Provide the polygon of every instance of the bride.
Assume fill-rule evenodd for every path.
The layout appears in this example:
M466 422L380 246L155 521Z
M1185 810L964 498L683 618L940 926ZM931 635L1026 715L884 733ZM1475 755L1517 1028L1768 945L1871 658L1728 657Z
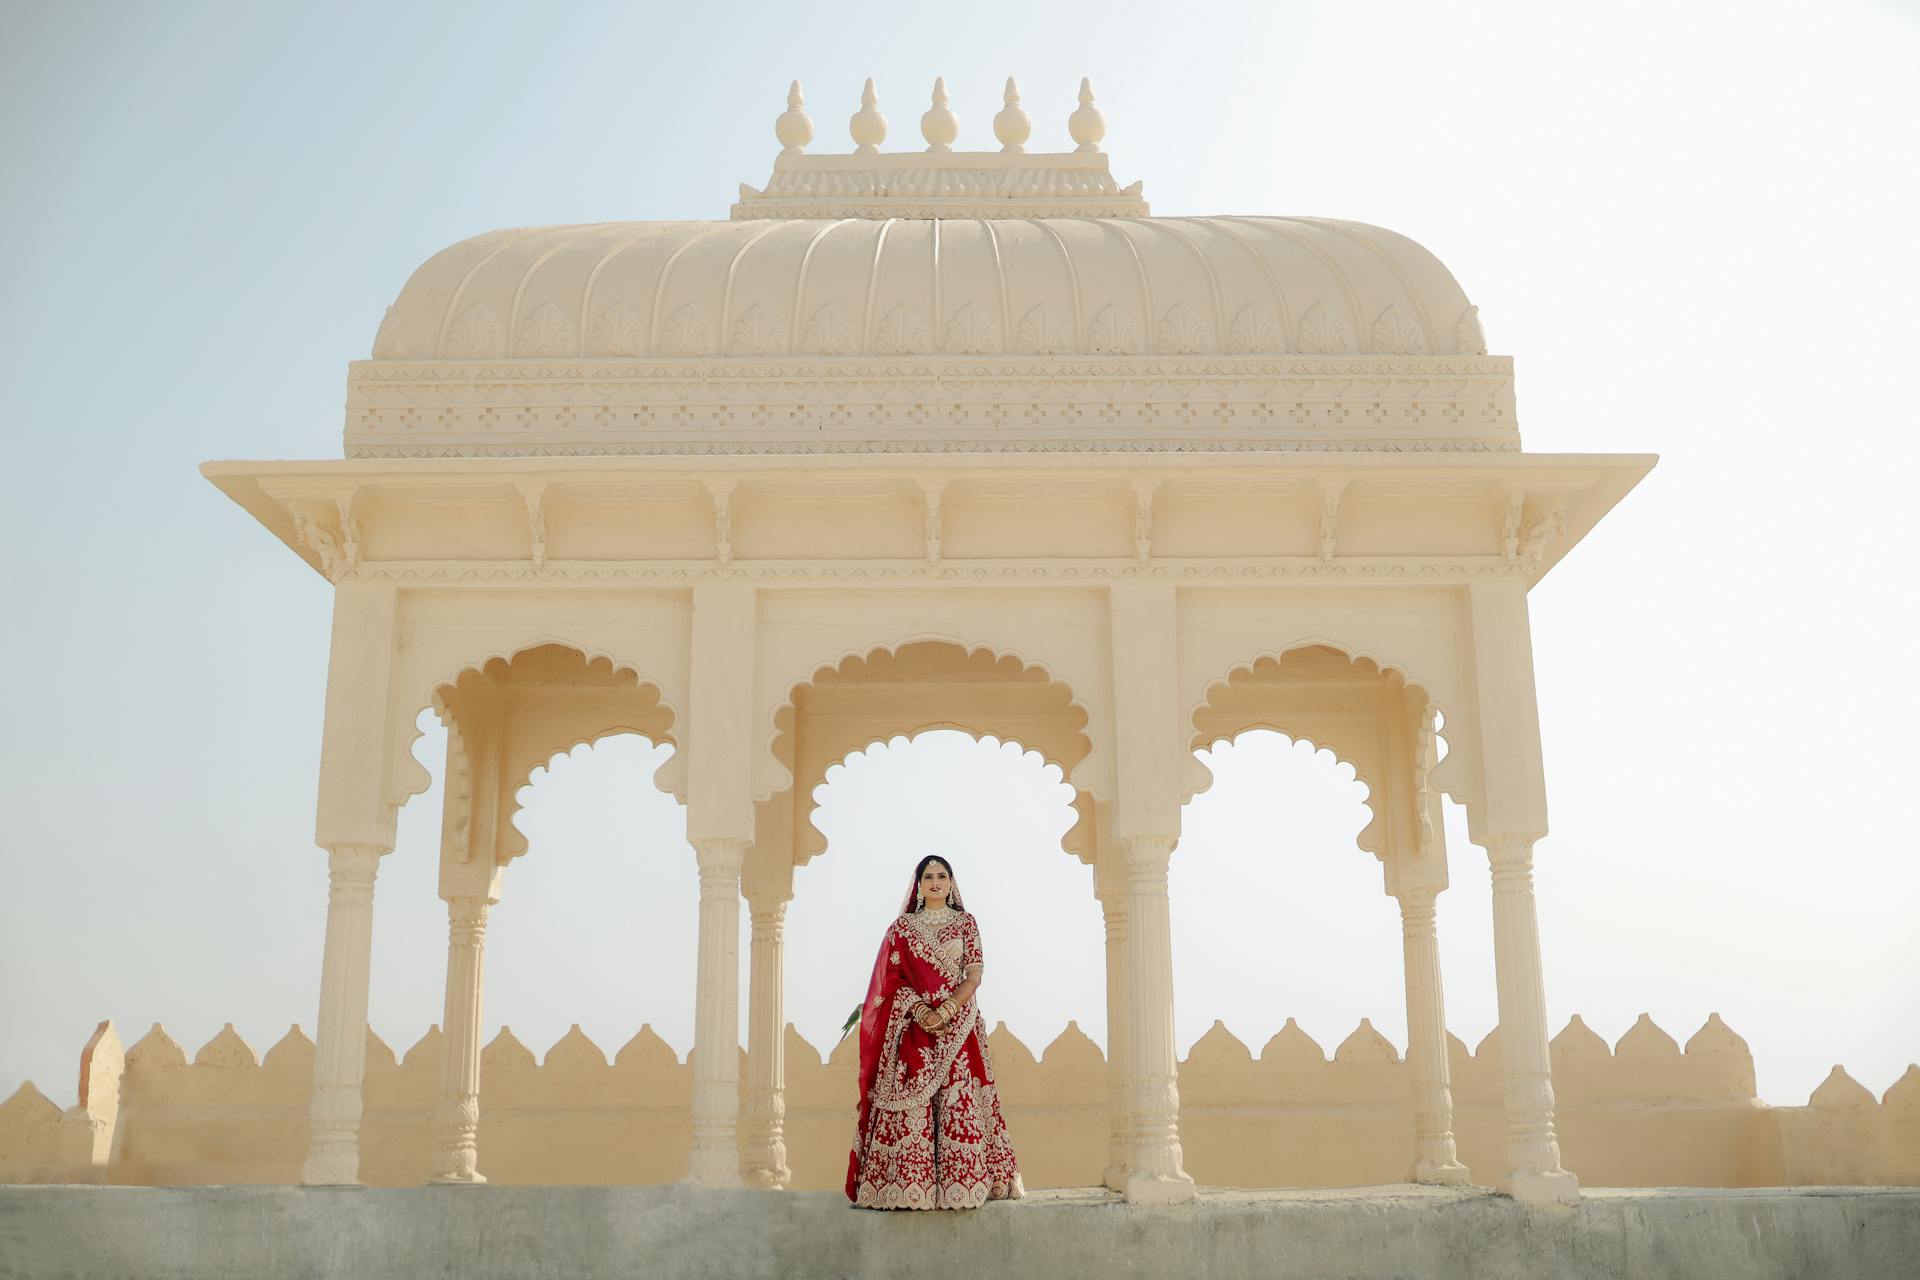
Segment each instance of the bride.
M859 1021L859 1096L856 1133L844 1189L856 1206L885 1209L971 1209L993 1199L1019 1198L1024 1192L1000 1106L975 997L983 969L980 936L974 917L964 910L950 865L941 857L922 858L900 913L883 938Z

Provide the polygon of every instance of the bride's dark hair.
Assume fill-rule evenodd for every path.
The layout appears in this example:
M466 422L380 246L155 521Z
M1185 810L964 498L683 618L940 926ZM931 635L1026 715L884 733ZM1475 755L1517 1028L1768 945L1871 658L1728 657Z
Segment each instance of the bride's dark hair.
M937 863L944 867L949 874L951 886L948 899L949 906L957 910L965 910L952 864L946 856L930 854L922 858L916 866L912 880L901 908L901 914L911 913L919 909L916 904L921 878L930 864Z

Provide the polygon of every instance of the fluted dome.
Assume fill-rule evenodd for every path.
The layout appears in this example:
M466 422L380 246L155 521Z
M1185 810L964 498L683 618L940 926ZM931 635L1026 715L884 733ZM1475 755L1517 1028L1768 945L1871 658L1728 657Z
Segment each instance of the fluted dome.
M376 361L780 358L1260 355L1469 356L1485 353L1476 311L1443 263L1411 240L1382 228L1338 220L1270 217L1122 218L792 219L610 224L505 230L474 237L436 254L414 273L380 326L372 353Z

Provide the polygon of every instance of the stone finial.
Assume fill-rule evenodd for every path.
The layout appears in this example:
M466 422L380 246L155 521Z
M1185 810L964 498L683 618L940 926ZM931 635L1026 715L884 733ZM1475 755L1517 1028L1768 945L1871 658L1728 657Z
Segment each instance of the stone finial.
M849 125L851 137L856 144L856 154L874 154L887 135L887 122L877 108L877 95L874 80L868 77L864 86L861 101L861 109L850 118Z
M951 110L943 76L934 82L931 109L921 117L921 131L930 152L940 153L949 152L958 135L959 123L955 113Z
M813 136L814 128L811 118L804 111L804 98L800 82L796 79L791 84L787 100L787 110L775 120L776 139L782 143L782 155L800 155Z
M1089 78L1082 77L1079 93L1079 107L1069 116L1068 127L1070 135L1076 143L1078 152L1096 152L1100 150L1099 143L1104 137L1106 126L1103 114L1095 107Z
M994 118L993 125L996 138L1003 144L1001 151L1011 153L1024 152L1026 142L1031 135L1031 121L1021 104L1015 78L1008 76L1003 96L1004 106Z

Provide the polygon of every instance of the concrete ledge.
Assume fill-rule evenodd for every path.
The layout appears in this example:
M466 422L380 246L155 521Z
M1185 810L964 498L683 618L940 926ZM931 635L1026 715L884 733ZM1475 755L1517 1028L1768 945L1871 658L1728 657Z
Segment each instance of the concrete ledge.
M1039 1276L1049 1280L1115 1277L1340 1277L1344 1280L1404 1280L1408 1277L1791 1280L1911 1278L1920 1266L1920 1188L1592 1191L1571 1209L1530 1209L1481 1189L1389 1187L1331 1191L1204 1191L1196 1205L1173 1209L1133 1209L1102 1191L1046 1191L967 1214L855 1212L836 1193L709 1192L671 1186L584 1188L428 1188L363 1191L265 1187L198 1188L0 1187L0 1277L247 1277L459 1278L610 1277L916 1277Z

